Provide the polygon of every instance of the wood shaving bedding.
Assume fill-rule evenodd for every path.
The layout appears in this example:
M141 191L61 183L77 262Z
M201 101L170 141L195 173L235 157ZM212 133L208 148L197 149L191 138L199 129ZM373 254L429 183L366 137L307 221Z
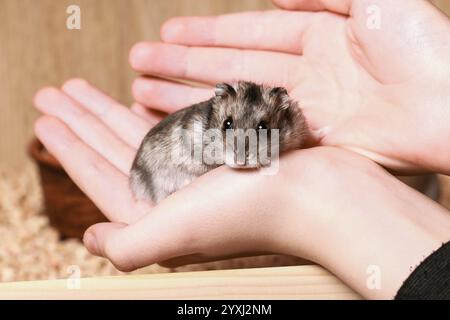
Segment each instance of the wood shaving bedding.
M70 240L60 241L56 230L49 226L48 218L40 213L42 208L42 195L39 187L38 176L35 168L29 166L18 175L13 174L4 170L0 171L0 281L34 280L64 278L70 275L70 266L74 265L78 266L82 276L103 275L120 274L107 260L93 256L87 251L78 240Z

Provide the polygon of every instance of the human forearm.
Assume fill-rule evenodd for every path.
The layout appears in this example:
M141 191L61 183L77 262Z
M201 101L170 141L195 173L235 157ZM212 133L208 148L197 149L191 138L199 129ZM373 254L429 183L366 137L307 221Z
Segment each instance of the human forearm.
M297 247L291 247L292 253L299 248L298 255L304 255L327 268L365 297L375 299L391 299L416 266L435 250L450 239L450 213L439 205L402 183L379 168L361 164L365 167L354 166L354 173L356 180L352 180L352 173L344 180L322 186L323 201L308 206L315 209L307 215L298 215L298 224L303 232L295 232L295 224L291 222L285 231L297 238L291 243L297 243ZM328 201L341 187L347 189L344 196ZM306 198L302 196L296 207L296 211L304 210ZM370 285L372 280L379 281L380 287ZM329 192L329 198L325 195Z
M429 228L406 212L401 213L387 212L385 217L380 211L369 213L373 219L369 222L365 219L356 220L357 218L347 225L343 223L336 225L334 234L330 234L329 242L331 245L327 248L320 263L336 274L366 298L377 299L393 299L401 285L421 262L435 250L450 239L450 231L445 235L439 232L442 223L449 226L449 217L439 219L435 221L436 225ZM430 212L421 212L426 217ZM367 214L362 211L361 215Z

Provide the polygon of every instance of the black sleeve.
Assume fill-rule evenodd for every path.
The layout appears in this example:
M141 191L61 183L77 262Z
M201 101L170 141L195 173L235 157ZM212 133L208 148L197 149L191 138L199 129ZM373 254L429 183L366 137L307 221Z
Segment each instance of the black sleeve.
M435 251L422 262L405 281L397 293L395 299L400 300L414 299L419 300L450 300L450 242L448 242Z

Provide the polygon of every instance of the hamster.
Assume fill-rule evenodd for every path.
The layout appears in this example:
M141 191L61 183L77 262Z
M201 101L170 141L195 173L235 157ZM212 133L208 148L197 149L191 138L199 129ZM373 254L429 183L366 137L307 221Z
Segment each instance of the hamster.
M289 150L303 148L308 138L309 130L301 109L296 102L290 99L286 90L281 87L272 87L241 81L234 84L221 83L216 86L215 96L208 100L182 109L166 117L148 132L139 148L130 173L130 187L136 199L153 201L155 204L186 185L199 176L223 164L236 168L258 168L262 166L256 151L260 151L262 141L271 140L271 131L278 134L278 149L280 153ZM241 136L249 132L256 132L251 136L256 138L258 148L250 148L250 135L244 137L245 143L244 154L237 152L238 131ZM195 153L200 149L205 150L211 147L216 142L214 151L208 156L202 151ZM203 159L194 159L193 154L202 155ZM267 133L267 140L262 139L261 132ZM210 136L210 140L200 137L206 133ZM245 161L236 162L236 156ZM191 134L186 139L186 132Z

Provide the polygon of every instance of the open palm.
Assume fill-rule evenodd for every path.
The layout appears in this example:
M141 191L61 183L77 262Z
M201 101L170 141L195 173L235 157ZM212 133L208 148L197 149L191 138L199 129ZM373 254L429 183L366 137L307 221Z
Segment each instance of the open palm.
M183 17L169 20L161 29L162 43L141 43L135 46L130 55L131 66L146 76L137 79L133 87L134 96L141 105L169 112L207 98L211 95L211 90L164 80L157 77L184 79L211 85L218 82L242 79L285 86L302 107L312 128L323 134L321 144L339 146L357 151L398 172L431 171L442 171L450 156L445 144L450 138L450 129L447 124L450 119L446 89L449 83L450 24L445 16L424 0L417 0L401 2L384 0L370 1L355 1L276 0L275 3L287 9L313 10L318 12L281 10L242 13L213 17ZM425 144L432 153L422 151Z

